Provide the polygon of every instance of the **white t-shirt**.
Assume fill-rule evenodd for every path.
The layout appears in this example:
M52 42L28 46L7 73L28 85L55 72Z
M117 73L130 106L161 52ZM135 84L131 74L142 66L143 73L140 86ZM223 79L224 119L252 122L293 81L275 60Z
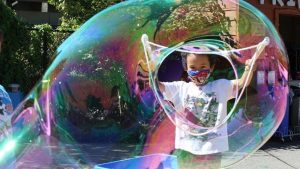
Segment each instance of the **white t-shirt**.
M232 80L221 79L210 82L203 86L197 86L192 82L187 83L183 81L169 82L164 82L165 90L163 94L165 100L171 101L174 105L176 112L188 112L198 119L197 124L206 127L213 127L218 125L226 118L227 114L227 101L235 97L234 86ZM182 130L177 127L176 128L175 148L184 150L189 152L193 154L200 155L216 153L227 151L228 150L227 125L221 125L223 126L214 131L205 135L201 136L194 136L187 133L187 131Z

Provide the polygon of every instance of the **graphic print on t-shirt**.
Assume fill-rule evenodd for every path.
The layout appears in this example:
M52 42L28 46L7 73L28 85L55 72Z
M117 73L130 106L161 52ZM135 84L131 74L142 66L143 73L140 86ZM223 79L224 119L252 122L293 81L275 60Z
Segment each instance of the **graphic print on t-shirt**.
M191 121L193 123L199 125L203 127L214 127L216 123L217 119L218 111L218 107L219 103L217 101L216 93L214 92L210 93L206 93L202 92L198 97L194 96L187 95L186 99L185 100L185 108L187 119Z

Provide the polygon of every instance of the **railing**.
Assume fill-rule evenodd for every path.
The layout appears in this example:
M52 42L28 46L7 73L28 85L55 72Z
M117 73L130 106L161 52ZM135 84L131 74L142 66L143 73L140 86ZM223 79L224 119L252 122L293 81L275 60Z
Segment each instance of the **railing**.
M298 136L300 136L300 126L296 126L294 127L291 129L290 129L287 127L286 127L282 130L281 131L277 131L274 136L278 136L281 137L282 142L286 141L285 140L284 138L288 137L292 142L293 138L293 137Z

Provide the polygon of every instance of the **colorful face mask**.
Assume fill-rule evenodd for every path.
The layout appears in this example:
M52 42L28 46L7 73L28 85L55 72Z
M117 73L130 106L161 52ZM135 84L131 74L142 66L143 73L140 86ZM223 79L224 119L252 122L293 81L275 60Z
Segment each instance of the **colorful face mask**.
M210 74L210 69L204 69L200 70L195 70L197 71L191 70L187 72L189 77L191 81L195 83L197 85L204 85L207 81L208 78Z

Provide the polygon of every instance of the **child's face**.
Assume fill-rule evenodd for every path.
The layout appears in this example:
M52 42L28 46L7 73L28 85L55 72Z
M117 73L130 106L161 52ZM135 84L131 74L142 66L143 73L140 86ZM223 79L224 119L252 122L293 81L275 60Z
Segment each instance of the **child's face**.
M212 72L214 66L211 66L209 59L210 58L206 55L188 54L186 59L187 65L187 70L189 77L189 79L193 82L198 86L200 86L206 84L209 76L210 76L210 72Z
M212 68L209 61L209 57L206 55L190 54L188 54L186 59L187 63L187 71L195 71L199 70L208 69L211 71L212 71L213 67Z

